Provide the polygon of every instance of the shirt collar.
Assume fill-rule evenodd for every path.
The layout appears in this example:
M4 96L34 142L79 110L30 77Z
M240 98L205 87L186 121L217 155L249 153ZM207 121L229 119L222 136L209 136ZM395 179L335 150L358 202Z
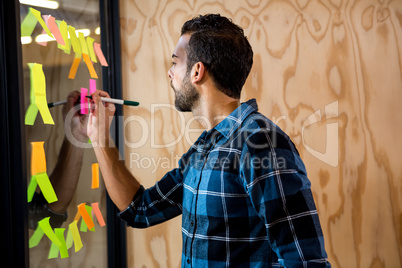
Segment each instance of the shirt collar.
M216 126L213 128L218 131L224 136L228 139L233 133L242 123L248 115L259 110L255 99L251 99L243 103L223 120Z

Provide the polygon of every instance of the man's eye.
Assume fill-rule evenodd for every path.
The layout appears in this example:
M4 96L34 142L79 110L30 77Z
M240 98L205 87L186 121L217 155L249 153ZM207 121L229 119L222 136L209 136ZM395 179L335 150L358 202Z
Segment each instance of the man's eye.
M174 62L172 62L172 65L175 66L177 64Z

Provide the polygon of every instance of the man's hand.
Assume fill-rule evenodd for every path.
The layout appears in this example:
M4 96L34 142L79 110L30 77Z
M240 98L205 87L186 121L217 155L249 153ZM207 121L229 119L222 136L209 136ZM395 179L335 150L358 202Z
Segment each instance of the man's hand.
M98 90L92 94L92 99L90 107L91 112L90 112L87 129L87 133L94 147L102 147L107 145L109 140L109 131L111 122L116 109L114 104L100 101L102 97L110 98L109 94L104 91Z
M63 107L62 114L63 112L63 118L65 129L65 133L71 133L76 140L83 143L87 143L88 141L87 129L88 115L80 113L80 93L77 91L72 91L67 97L67 103ZM67 118L70 122L66 122ZM72 112L74 114L68 114Z

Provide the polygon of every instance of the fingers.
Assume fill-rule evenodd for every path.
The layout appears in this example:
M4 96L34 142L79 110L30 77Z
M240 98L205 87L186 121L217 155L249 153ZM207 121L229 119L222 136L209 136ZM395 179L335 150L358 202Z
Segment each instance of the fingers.
M90 103L91 105L91 113L98 113L100 105L103 107L108 108L108 110L114 113L115 109L115 108L114 104L106 102L102 102L101 98L103 97L106 98L110 98L110 96L107 92L100 90L96 90L92 95L92 99Z

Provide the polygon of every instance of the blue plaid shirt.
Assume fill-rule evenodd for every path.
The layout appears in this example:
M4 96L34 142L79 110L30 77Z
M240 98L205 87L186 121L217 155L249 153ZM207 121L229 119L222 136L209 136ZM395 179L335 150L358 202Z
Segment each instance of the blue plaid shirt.
M257 102L253 99L240 106L210 131L204 131L198 139L179 161L179 167L169 172L154 186L145 190L142 186L127 209L120 213L120 217L130 226L138 228L145 228L168 220L182 214L182 267L330 267L325 250L322 230L304 165L294 145L287 135L275 124L258 112Z

